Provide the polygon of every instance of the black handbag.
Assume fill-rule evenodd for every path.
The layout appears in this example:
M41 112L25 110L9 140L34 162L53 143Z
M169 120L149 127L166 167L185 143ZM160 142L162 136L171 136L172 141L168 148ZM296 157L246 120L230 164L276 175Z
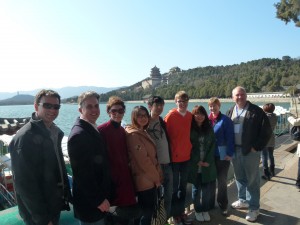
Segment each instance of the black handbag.
M300 126L293 126L290 132L291 135L291 139L296 141L300 141Z
M164 199L163 194L160 187L157 189L156 202L155 207L151 222L151 225L165 225L167 220L167 214L164 205Z

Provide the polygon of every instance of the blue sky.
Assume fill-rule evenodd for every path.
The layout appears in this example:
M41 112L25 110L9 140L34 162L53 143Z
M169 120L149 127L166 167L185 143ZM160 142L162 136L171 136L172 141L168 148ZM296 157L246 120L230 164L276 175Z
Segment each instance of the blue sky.
M181 1L177 0L115 0L108 1L96 0L54 0L48 1L22 0L0 1L0 92L12 92L30 90L42 88L58 88L68 86L86 86L115 87L131 85L149 76L152 67L157 66L162 73L168 72L170 68L177 66L184 70L198 67L236 64L262 58L279 58L288 55L294 58L300 57L300 29L291 24L286 24L275 17L277 13L273 4L279 1L263 0L251 0L240 1L232 0L222 1L200 0Z

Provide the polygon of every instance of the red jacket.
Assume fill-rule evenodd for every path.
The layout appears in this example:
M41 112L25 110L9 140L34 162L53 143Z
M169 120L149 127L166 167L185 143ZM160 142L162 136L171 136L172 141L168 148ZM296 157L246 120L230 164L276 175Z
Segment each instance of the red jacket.
M124 128L117 123L112 121L108 121L98 127L99 132L102 134L106 142L108 151L109 164L110 168L112 181L115 188L115 195L110 203L114 206L128 206L132 205L136 203L134 186L129 166L128 153L126 142L126 134Z

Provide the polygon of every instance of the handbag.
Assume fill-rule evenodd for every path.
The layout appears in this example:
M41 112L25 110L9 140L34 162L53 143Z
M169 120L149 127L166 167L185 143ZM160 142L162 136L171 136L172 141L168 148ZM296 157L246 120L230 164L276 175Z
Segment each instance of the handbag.
M151 222L151 225L165 225L167 220L167 214L164 205L164 198L161 190L158 187L157 192L155 206L154 211Z
M291 139L296 141L300 141L300 126L293 126L290 132L291 135Z

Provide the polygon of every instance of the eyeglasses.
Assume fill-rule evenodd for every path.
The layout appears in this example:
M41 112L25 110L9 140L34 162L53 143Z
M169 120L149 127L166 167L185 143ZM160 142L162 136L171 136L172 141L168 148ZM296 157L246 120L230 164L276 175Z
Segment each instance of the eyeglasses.
M45 103L39 103L39 105L43 107L45 109L50 109L59 110L61 106L62 105L57 104Z
M146 114L139 114L138 113L137 118L148 118L148 115Z
M122 108L118 109L111 109L109 112L113 114L119 113L120 114L124 114L125 112L126 111Z
M195 113L194 116L197 117L205 117L205 115L200 113Z
M180 104L181 102L183 104L188 102L188 100L179 100L176 102Z

